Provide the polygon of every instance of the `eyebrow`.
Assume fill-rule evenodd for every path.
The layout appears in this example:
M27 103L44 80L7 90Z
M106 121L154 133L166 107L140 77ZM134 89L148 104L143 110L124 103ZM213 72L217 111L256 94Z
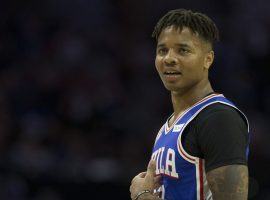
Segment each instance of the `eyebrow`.
M184 47L189 47L190 49L190 45L189 45L185 43L178 43L174 45L177 45L175 46ZM165 47L167 46L163 43L160 44L159 45L158 43L157 48Z

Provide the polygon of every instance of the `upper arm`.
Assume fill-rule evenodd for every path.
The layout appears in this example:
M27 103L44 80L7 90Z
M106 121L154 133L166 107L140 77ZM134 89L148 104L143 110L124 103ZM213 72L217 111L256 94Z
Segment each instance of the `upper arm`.
M213 199L216 200L246 200L248 195L248 170L247 166L243 165L229 165L217 168L210 171L206 174L207 180L211 191L213 195Z
M207 114L200 124L198 133L198 143L205 161L205 168L207 172L216 168L229 165L247 165L247 161L248 137L248 130L246 124L237 112L231 108L227 108L227 110L220 110Z

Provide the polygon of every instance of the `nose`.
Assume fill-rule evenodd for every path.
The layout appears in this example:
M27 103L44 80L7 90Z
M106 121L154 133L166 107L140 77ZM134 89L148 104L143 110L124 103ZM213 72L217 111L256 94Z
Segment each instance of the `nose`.
M176 65L177 61L177 59L172 51L173 50L169 50L167 54L164 58L164 62L166 66L172 66Z

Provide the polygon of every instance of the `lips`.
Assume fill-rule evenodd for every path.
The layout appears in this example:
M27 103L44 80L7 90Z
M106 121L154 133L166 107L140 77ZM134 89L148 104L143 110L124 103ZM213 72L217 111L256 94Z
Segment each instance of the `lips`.
M180 75L181 73L177 71L166 71L165 70L164 75Z
M171 71L167 70L169 71L165 71L163 74L166 81L170 82L174 82L176 81L181 77L182 73L178 71L173 71L169 70Z

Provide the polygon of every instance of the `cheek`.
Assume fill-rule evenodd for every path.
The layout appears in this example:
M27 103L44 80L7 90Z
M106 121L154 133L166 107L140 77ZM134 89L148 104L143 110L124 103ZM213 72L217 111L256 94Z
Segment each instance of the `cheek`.
M187 79L198 80L196 79L201 79L204 73L204 69L202 63L197 60L194 60L184 63L183 73Z
M162 67L161 63L161 59L157 57L156 56L155 62L155 66L157 71L160 71L161 69L161 65Z
M185 68L187 69L185 70L187 70L194 73L201 73L199 72L203 71L204 66L203 59L201 58L196 58L187 60L186 59L185 66L189 66Z

